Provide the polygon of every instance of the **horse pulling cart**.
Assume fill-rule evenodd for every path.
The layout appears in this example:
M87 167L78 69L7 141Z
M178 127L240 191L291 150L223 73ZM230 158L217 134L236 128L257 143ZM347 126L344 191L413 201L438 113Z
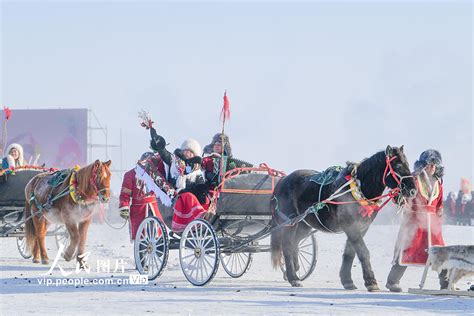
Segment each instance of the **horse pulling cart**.
M253 255L260 252L271 252L270 245L263 241L276 229L280 228L288 223L277 225L272 222L272 211L270 202L275 186L284 174L269 168L265 164L257 168L242 168L234 169L226 173L223 180L214 193L217 198L211 202L211 206L214 210L214 215L207 220L203 219L196 219L189 223L180 235L170 230L174 208L162 204L158 198L160 209L164 222L153 216L145 218L139 226L134 243L134 256L137 269L141 274L147 274L150 281L162 275L167 263L169 250L178 250L181 269L187 280L194 285L199 286L205 285L211 281L217 272L220 263L228 275L234 278L239 278L249 270ZM298 277L302 280L306 279L313 271L317 260L317 243L314 234L310 232L299 244L299 251L298 258L299 264ZM138 176L147 182L154 177L139 166L136 170ZM284 266L281 267L285 275Z
M25 204L25 188L27 184L32 178L38 174L51 171L50 169L34 166L26 166L13 169L9 169L0 171L0 237L12 237L16 238L17 246L21 256L26 259L30 258L33 255L28 251L25 236L25 223L28 218L25 218L24 210ZM56 225L52 230L48 231L47 236L54 236L58 247L61 243L67 245L69 240L69 235L63 226Z

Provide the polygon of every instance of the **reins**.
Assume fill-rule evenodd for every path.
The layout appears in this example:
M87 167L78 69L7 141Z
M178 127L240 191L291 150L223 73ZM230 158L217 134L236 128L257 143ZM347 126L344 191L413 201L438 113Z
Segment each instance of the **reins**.
M336 233L323 224L319 217L318 212L329 204L336 205L347 205L362 202L356 199L353 201L333 201L336 199L346 194L354 191L355 187L350 186L357 181L354 170L353 170L347 182L340 187L326 199L321 201L322 188L326 179L324 179L323 184L320 185L318 201L309 207L302 213L292 219L283 214L278 214L281 213L278 209L278 202L275 195L274 198L277 202L277 215L281 217L284 215L285 222L281 224L287 226L292 226L303 220L308 226L310 226L305 219L307 215L313 213L321 226L331 233ZM397 156L390 157L386 154L386 164L382 181L385 187L387 187L385 179L390 173L397 184L396 188L391 189L388 193L380 195L370 199L364 198L363 201L368 202L375 202L385 198L387 198L381 205L377 207L377 212L387 205L389 201L398 196L401 190L401 184L404 178L412 177L410 176L403 177L394 171L391 163ZM343 191L342 190L349 186L349 188Z

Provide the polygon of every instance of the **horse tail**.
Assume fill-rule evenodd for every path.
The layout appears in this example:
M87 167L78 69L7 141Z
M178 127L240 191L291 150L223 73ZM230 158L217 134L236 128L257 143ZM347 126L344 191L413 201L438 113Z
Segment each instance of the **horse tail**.
M280 268L282 261L282 229L277 229L271 233L271 259L273 268L276 269ZM277 203L278 203L276 196L273 196L271 200L271 208L274 225L278 225L277 220L278 217L275 212L278 207Z
M33 180L30 181L25 188L25 202L24 217L27 219L25 223L25 231L27 248L32 252L36 243L36 233L34 224L32 216L32 206L30 202L31 195L34 189Z
M281 230L277 230L272 233L271 238L271 255L272 265L274 269L279 269L282 263L282 235Z

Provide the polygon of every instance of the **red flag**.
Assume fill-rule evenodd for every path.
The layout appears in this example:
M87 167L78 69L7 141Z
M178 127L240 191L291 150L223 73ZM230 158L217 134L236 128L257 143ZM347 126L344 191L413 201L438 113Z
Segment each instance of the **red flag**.
M230 118L230 103L226 94L226 91L223 98L224 102L221 113L221 119L224 122Z
M11 111L8 107L4 107L4 111L6 120L9 120L11 116Z

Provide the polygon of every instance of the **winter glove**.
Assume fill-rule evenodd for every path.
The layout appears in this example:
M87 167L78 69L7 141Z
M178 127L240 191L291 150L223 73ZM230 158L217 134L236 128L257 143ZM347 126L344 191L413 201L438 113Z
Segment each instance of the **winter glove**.
M124 220L128 220L130 216L130 211L128 207L126 207L121 209L120 210L120 217L124 219Z
M166 144L166 140L161 136L157 134L156 130L152 127L150 130L151 141L150 142L150 147L155 151L159 151L165 148Z
M438 217L442 217L444 213L443 209L441 208L439 208L436 213L437 213Z

